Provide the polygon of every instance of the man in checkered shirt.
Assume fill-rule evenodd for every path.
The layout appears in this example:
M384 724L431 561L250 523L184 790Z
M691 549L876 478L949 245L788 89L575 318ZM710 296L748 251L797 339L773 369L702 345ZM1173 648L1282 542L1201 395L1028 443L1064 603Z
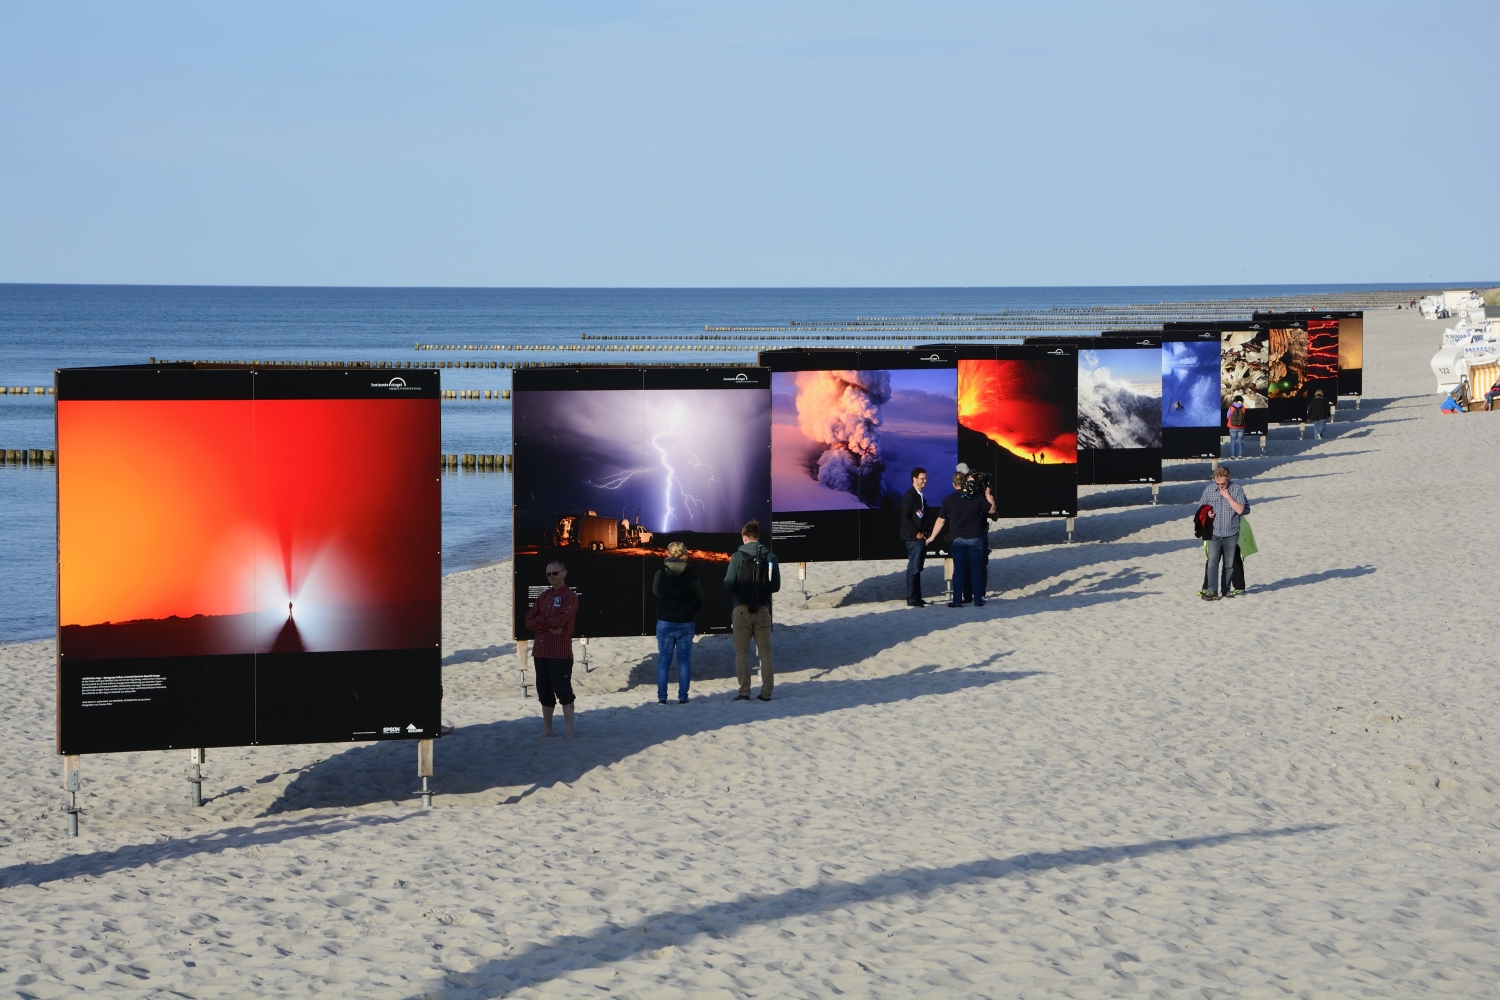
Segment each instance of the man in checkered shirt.
M574 739L574 709L575 695L571 686L573 659L571 644L578 610L578 595L566 585L566 568L560 561L547 564L546 573L550 587L539 596L525 616L525 626L534 633L533 653L537 694L543 710L544 727L540 737L552 737L554 708L559 702L563 707L565 722L565 741Z
M1231 585L1234 557L1238 542L1241 516L1248 514L1250 505L1241 487L1231 483L1228 466L1220 465L1213 472L1213 484L1205 488L1199 503L1211 505L1214 513L1212 538L1207 541L1208 572L1207 577L1209 587L1218 581L1219 591L1206 591L1202 594L1203 600L1218 600L1221 596L1234 597Z

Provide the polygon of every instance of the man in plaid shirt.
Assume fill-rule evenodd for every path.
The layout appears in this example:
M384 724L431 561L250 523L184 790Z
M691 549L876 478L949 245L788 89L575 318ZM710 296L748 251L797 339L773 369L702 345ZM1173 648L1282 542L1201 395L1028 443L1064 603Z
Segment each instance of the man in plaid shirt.
M573 660L571 644L578 610L578 595L566 585L566 569L561 562L553 561L546 566L546 575L551 587L540 595L525 616L525 626L535 634L533 652L537 693L543 709L544 726L541 737L552 737L554 708L557 704L562 703L565 721L565 741L574 739L574 709L575 695L571 686Z
M1233 597L1231 582L1234 558L1240 529L1240 518L1249 513L1250 505L1243 490L1238 484L1232 484L1228 467L1220 464L1214 471L1212 485L1206 487L1198 503L1211 505L1214 513L1212 538L1208 540L1206 548L1209 565L1207 577L1208 585L1218 584L1219 590L1206 591L1201 595L1204 600L1219 600L1220 596Z

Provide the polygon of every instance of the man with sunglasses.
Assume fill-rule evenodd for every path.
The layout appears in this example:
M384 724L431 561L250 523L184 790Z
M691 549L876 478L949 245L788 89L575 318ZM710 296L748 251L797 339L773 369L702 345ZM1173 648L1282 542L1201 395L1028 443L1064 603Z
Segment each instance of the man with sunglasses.
M567 568L559 561L547 564L546 573L550 587L539 596L525 616L525 626L534 633L533 653L537 694L542 706L544 727L540 737L552 737L554 709L559 702L563 707L565 722L565 740L574 740L574 694L571 684L573 658L571 645L578 609L578 595L566 585Z

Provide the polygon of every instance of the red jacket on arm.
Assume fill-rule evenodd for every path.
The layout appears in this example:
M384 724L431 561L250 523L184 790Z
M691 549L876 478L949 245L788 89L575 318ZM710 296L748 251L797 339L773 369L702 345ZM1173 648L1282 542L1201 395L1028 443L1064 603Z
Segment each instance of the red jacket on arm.
M578 607L578 595L570 588L565 588L560 592L554 588L550 588L539 596L525 616L525 626L535 634L532 652L534 657L552 659L572 659L572 641ZM561 629L560 634L553 634L551 629Z

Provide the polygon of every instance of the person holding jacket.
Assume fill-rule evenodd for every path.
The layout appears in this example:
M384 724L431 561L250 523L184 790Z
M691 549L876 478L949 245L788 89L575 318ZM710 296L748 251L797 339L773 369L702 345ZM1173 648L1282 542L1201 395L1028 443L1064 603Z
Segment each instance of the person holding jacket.
M668 704L667 694L670 667L675 650L678 668L678 704L686 704L689 699L692 643L695 632L695 615L704 605L704 596L700 580L688 566L686 544L675 540L667 545L667 560L663 568L656 572L651 589L656 598L656 633L658 649L657 688L659 704Z
M769 549L760 543L760 526L757 520L750 520L742 528L742 545L731 557L723 582L724 588L733 594L732 626L736 671L739 687L736 701L750 700L749 646L753 636L759 657L762 684L758 700L770 702L774 685L774 670L771 647L771 596L780 589L779 563Z
M1240 531L1240 518L1249 512L1250 506L1242 488L1232 483L1228 466L1220 465L1214 471L1212 484L1206 487L1199 501L1200 505L1207 504L1213 508L1213 533L1207 544L1208 572L1206 583L1208 587L1217 586L1217 590L1205 589L1201 594L1203 600L1218 600L1222 596L1233 597L1232 582L1233 563Z

